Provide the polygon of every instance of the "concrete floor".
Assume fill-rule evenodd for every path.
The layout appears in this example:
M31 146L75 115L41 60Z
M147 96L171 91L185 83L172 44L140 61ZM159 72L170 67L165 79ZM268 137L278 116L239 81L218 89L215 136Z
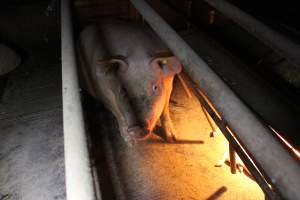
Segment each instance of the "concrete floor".
M176 81L170 109L177 131L178 141L174 144L165 143L160 137L155 136L133 148L127 148L118 134L118 130L114 119L102 106L86 98L86 118L90 134L92 161L98 175L98 182L104 199L190 199L264 199L263 194L257 184L244 174L231 175L228 165L219 168L214 166L222 157L227 148L227 142L221 135L214 138L208 137L211 130L195 98L188 99ZM65 194L63 143L61 94L61 81L60 62L57 55L55 60L47 51L35 51L26 61L7 77L6 86L0 99L0 199L11 200L30 200L34 199L53 200L65 200Z
M61 81L60 62L58 57L49 56L49 51L38 51L36 52L30 52L30 57L20 66L7 77L6 86L3 94L0 94L0 195L0 199L11 200L65 200L64 167L62 117L61 90Z
M88 102L86 108L90 134L92 161L99 178L100 189L104 200L119 199L219 199L264 199L263 195L256 183L243 174L232 175L228 166L217 168L213 166L222 158L227 146L226 142L222 136L210 139L209 134L211 130L195 98L189 99L182 93L182 89L178 85L174 92L171 105L172 117L178 132L177 136L179 140L176 144L165 143L160 137L154 136L149 140L139 144L133 148L127 148L119 136L117 126L111 115L99 105L94 108L94 102ZM61 94L61 67L58 55L52 56L52 52L60 53L60 48L49 50L50 46L41 46L37 44L35 52L30 52L27 60L8 76L5 89L0 96L0 200L33 200L37 199L46 200L65 200L65 195L62 115ZM31 10L20 8L23 14L15 15L13 11L2 8L9 14L0 25L4 31L0 32L4 38L21 40L25 50L32 48L32 41L28 40L33 33L27 30L42 32L36 37L40 42L51 44L50 32L56 32L57 28L51 26L47 28L41 24L31 23L37 18ZM13 18L26 19L26 23L21 22L17 32L10 26ZM48 6L41 6L38 11L45 19L44 10Z
M188 99L177 82L173 95L171 105L171 112L177 131L178 142L171 144L165 143L159 136L154 136L147 141L139 144L133 148L127 148L118 134L116 123L112 116L98 104L95 110L94 103L90 100L86 100L87 119L89 126L91 146L91 155L97 173L103 199L200 199L264 199L263 194L257 184L244 174L231 175L228 165L218 168L214 166L222 157L228 145L221 135L214 138L208 137L211 130L195 98ZM51 59L46 52L37 52L7 77L5 92L1 96L0 117L0 199L15 200L30 200L34 199L53 200L65 200L65 194L63 144L61 97L60 63L58 59Z
M219 167L214 166L223 156L228 146L227 142L222 135L212 138L209 135L211 129L204 116L198 102L195 98L188 99L182 89L177 83L173 94L171 106L171 113L178 133L177 134L178 141L173 144L166 143L159 137L155 135L147 141L140 143L133 148L129 148L124 144L117 131L117 125L110 115L100 106L87 108L89 122L93 122L88 126L91 133L92 147L92 156L95 158L94 165L97 169L103 199L163 200L168 199L195 199L199 200L206 199L244 199L255 200L264 199L264 195L258 185L251 179L243 173L234 175L230 174L230 168L226 165ZM100 116L96 117L97 113L101 112Z

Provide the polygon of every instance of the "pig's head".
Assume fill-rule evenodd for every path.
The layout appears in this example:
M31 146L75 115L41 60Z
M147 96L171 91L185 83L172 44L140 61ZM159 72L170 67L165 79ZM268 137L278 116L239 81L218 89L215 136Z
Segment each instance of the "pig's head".
M148 132L152 132L158 120L169 100L171 95L173 79L175 75L181 71L181 65L178 59L173 56L157 56L150 58L146 59L141 57L133 59L126 59L126 62L118 62L123 66L119 71L119 76L126 91L129 97L133 108L140 123Z

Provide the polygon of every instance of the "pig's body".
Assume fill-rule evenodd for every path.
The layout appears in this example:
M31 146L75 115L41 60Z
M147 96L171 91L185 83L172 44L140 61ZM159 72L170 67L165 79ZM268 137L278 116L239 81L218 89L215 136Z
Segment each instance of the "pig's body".
M173 79L175 74L181 72L181 66L178 60L174 57L172 57L169 51L150 29L138 25L134 25L120 21L107 21L95 26L90 26L84 29L80 36L78 48L85 86L90 94L104 103L108 109L112 111L118 121L121 133L126 141L133 141L131 139L142 138L152 131L160 117L163 128L164 127L167 139L171 140L173 138L174 130L169 114L168 106L172 88Z

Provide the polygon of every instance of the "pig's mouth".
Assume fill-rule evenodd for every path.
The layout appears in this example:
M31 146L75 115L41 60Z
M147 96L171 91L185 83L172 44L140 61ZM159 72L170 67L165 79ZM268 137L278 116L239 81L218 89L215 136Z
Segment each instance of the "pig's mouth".
M144 129L139 126L135 126L133 127L129 127L128 130L129 135L133 138L137 140L141 140L147 138L147 136L152 132L147 131L149 130Z
M121 134L124 139L129 146L133 146L134 145L139 141L146 140L150 134L151 133L144 129L139 126L132 126L134 127L129 127L126 132L126 134L124 134L121 130Z

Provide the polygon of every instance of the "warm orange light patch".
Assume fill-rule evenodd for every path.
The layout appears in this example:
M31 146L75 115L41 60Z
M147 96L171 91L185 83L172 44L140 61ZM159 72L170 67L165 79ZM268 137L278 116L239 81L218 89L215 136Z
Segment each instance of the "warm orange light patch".
M178 87L174 90L170 108L171 116L177 132L177 144L163 144L155 143L156 139L145 148L151 148L152 145L156 146L147 155L143 155L145 162L150 164L148 173L152 174L156 181L156 186L162 191L169 191L165 199L208 199L217 193L220 188L225 188L217 199L254 199L252 200L264 199L264 195L259 185L248 176L243 173L231 174L229 166L225 165L221 167L214 167L226 151L228 156L228 142L223 134L219 134L215 137L210 136L213 130L206 118L197 99L193 95L190 99L182 86ZM237 163L241 167L245 166L237 155ZM217 126L214 124L215 131L221 133Z
M223 164L227 164L229 165L230 163L229 148L227 147L224 153L224 154L221 159L217 162L215 166L217 167L221 167L225 165ZM235 155L236 159L236 166L235 166L238 172L243 173L246 168L245 164L243 162L240 157L237 154Z
M171 101L170 106L171 117L177 132L176 136L177 140L175 143L167 143L157 136L153 135L147 140L140 143L132 148L123 149L117 156L118 158L123 157L122 164L117 166L123 166L121 181L125 181L127 190L134 193L134 197L142 197L137 199L195 199L199 200L212 199L229 200L233 199L256 200L264 200L264 194L257 183L243 173L231 174L230 168L226 165L219 167L214 167L228 149L228 143L222 133L215 137L211 137L212 129L198 101L193 95L190 99L177 79L176 79ZM216 133L220 131L215 127Z

